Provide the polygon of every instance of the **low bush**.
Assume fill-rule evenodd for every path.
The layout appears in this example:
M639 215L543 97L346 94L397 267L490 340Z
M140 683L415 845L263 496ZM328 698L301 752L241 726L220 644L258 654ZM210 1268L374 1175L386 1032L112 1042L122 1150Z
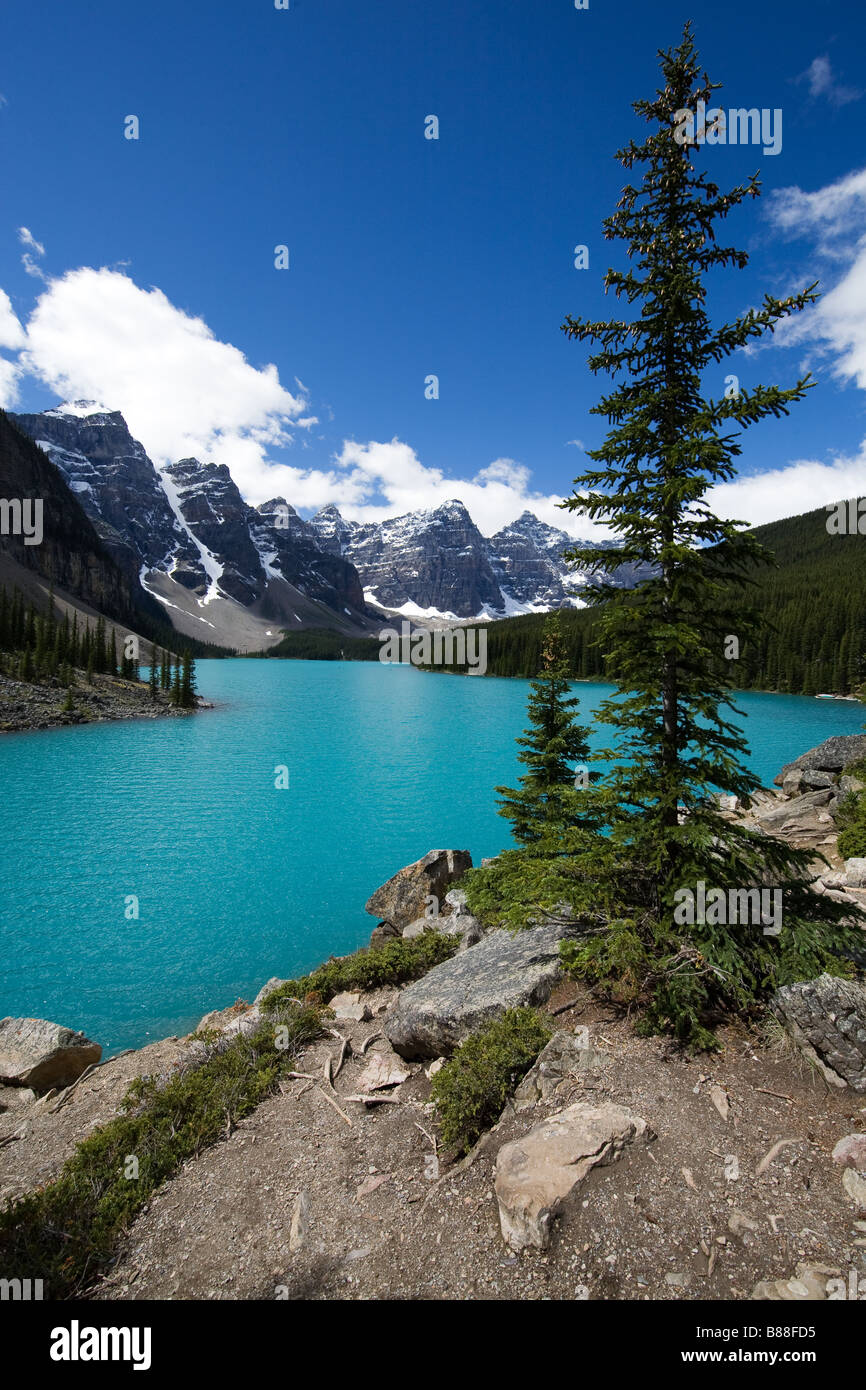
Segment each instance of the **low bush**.
M457 950L459 939L430 929L418 937L408 939L396 938L373 950L362 950L344 958L333 958L309 974L285 983L266 997L262 1007L269 1011L282 1006L289 998L304 999L313 994L322 1004L341 991L366 991L385 986L404 983L421 977L436 965L451 957Z
M843 858L862 857L866 856L866 790L851 793L842 801L837 814L837 824L839 828L838 849ZM845 768L845 774L866 782L866 759Z
M498 1121L506 1100L529 1069L551 1036L551 1031L533 1009L528 1007L509 1010L468 1037L453 1056L433 1078L432 1089L443 1146L461 1153L468 1152L484 1131Z

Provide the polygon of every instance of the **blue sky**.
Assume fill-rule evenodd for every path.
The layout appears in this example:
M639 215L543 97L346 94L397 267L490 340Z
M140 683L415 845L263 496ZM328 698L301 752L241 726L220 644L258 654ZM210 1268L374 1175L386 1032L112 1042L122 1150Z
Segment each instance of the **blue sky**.
M629 103L657 85L656 49L675 43L688 17L722 105L782 109L784 142L774 157L752 146L704 149L720 182L735 183L760 167L766 196L729 220L730 239L751 252L750 267L714 280L711 310L717 320L818 278L828 293L820 308L780 342L724 368L747 386L814 371L820 385L790 418L749 431L738 483L720 496L720 509L756 522L866 490L866 249L865 14L848 3L733 3L716 7L595 0L582 12L569 0L438 0L435 5L392 0L292 0L288 12L265 0L155 0L140 6L6 0L0 20L0 144L4 193L0 226L0 404L30 411L81 395L121 409L158 464L188 452L226 462L250 501L283 494L306 514L331 500L352 516L382 517L460 495L487 534L528 506L558 525L568 520L555 508L605 424L588 413L604 385L585 370L585 350L559 332L565 313L601 318L617 310L601 289L604 270L625 258L600 232L626 178L612 153L640 128ZM574 245L589 246L589 270L573 268ZM425 116L439 117L439 140L424 139ZM428 374L439 376L439 400L424 399ZM289 246L289 270L273 265L277 245ZM128 115L140 119L139 140L123 137Z

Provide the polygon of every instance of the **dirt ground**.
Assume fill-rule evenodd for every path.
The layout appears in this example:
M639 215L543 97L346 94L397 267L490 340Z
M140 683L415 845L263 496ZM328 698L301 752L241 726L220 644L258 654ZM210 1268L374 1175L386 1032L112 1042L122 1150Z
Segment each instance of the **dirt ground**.
M722 1299L747 1299L759 1279L791 1277L800 1261L866 1276L866 1215L845 1191L831 1149L846 1133L866 1131L866 1096L832 1090L794 1054L767 1047L747 1031L727 1031L722 1055L689 1060L664 1039L636 1037L630 1025L571 984L562 984L546 1009L574 1000L554 1021L563 1030L586 1024L601 1065L565 1083L554 1099L503 1119L469 1166L437 1166L429 1081L421 1064L403 1064L412 1074L393 1094L401 1103L369 1107L349 1100L373 1051L391 1052L382 1037L360 1058L348 1055L331 1094L352 1125L324 1097L323 1066L341 1050L333 1035L307 1049L296 1065L316 1081L292 1080L223 1141L188 1163L150 1202L132 1228L115 1267L94 1293L101 1299ZM509 1253L500 1234L493 1182L497 1149L554 1111L581 1099L621 1103L647 1119L658 1139L591 1173L566 1201L547 1252ZM184 1058L183 1042L169 1040L99 1067L57 1113L31 1116L21 1139L0 1148L0 1196L9 1197L47 1180L88 1130L112 1114L131 1076L145 1070L167 1073ZM333 1024L357 1049L382 1027L381 1011L371 1022ZM22 1128L21 1116L0 1115L0 1138ZM760 1176L757 1167L775 1143L790 1139ZM382 991L370 1000L380 1011L388 998Z

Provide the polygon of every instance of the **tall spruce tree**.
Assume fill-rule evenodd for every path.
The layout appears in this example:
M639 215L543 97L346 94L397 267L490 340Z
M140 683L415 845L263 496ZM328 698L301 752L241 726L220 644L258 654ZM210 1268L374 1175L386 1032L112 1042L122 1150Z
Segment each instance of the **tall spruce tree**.
M562 327L570 339L598 344L588 366L615 379L592 413L606 417L611 429L564 506L606 523L622 541L616 550L571 553L607 571L629 562L652 563L656 573L628 596L597 585L592 597L604 600L600 639L617 692L598 711L599 720L617 729L617 764L608 781L618 807L611 823L611 847L633 866L644 901L627 903L613 930L574 952L574 966L599 979L629 976L635 991L650 990L649 1021L701 1046L714 1041L705 1023L719 1007L743 1009L777 984L846 968L837 953L855 950L856 934L840 925L844 910L811 893L804 882L810 855L723 819L712 792L728 792L746 800L758 784L743 762L748 745L730 719L736 666L729 638L746 648L758 631L747 593L756 567L772 559L740 524L715 517L705 494L733 476L741 432L764 417L783 413L813 385L808 375L788 389L761 385L717 398L703 395L702 377L712 370L723 385L722 360L817 299L814 285L783 300L766 295L762 306L714 330L705 307L708 272L746 265L746 253L716 242L716 224L760 189L757 176L725 193L696 164L715 152L684 139L683 113L711 103L716 85L702 71L688 24L679 47L660 53L662 84L652 99L633 103L651 132L617 153L625 169L644 166L640 184L627 184L603 234L626 244L632 265L627 271L609 269L604 286L640 312L634 318L595 322L568 317ZM761 922L680 921L681 891L703 884L723 891L770 883L783 891L784 924L779 937L764 934Z

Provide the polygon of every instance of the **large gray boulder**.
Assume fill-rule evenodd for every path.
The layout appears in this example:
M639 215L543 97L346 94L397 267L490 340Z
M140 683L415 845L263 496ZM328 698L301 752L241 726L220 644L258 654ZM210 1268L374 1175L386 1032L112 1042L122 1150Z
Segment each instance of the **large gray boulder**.
M432 850L419 860L401 869L372 894L366 905L366 912L401 930L424 916L430 897L435 897L440 906L453 882L460 879L473 864L469 851L449 850Z
M503 929L492 932L476 945L439 965L402 991L385 1021L385 1031L394 1049L406 1058L438 1057L450 1054L472 1031L508 1009L545 1002L561 973L559 942L564 936L581 934L580 924L558 921L513 934Z
M527 1247L547 1249L550 1239L550 1225L565 1199L586 1177L592 1168L614 1162L628 1146L644 1146L657 1137L643 1118L612 1102L596 1106L579 1102L533 1127L526 1135L503 1146L497 1155L495 1185L502 1235L509 1248L517 1253Z
M816 1063L829 1082L841 1088L847 1084L857 1091L866 1091L866 988L860 984L824 974L816 979L783 987L772 997L774 1010L790 1035L804 1054Z
M0 1083L28 1087L38 1091L71 1085L89 1067L101 1061L102 1048L81 1033L43 1019L6 1017L0 1020Z
M785 778L795 770L805 772L826 772L839 773L852 763L866 757L866 734L831 737L785 766L774 780L777 785L783 785Z

